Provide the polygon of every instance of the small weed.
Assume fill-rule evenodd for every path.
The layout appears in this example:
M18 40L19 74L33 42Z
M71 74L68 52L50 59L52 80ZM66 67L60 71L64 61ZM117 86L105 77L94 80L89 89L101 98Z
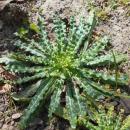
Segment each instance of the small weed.
M91 121L90 119L86 121L87 120L82 120L81 124L82 123L84 123L84 127L85 126L91 130L129 130L130 128L130 116L129 116L124 119L123 116L124 110L119 110L121 111L117 114L115 111L113 106L110 106L107 111L103 106L99 106L99 112L94 114L93 118Z

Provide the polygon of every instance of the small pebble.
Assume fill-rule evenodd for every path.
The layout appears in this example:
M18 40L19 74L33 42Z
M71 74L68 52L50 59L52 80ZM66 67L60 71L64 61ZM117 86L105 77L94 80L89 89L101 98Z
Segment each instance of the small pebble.
M13 125L14 125L15 122L13 121L12 120L10 124Z
M12 119L15 119L13 120L18 119L20 118L22 114L21 113L17 113L12 115Z

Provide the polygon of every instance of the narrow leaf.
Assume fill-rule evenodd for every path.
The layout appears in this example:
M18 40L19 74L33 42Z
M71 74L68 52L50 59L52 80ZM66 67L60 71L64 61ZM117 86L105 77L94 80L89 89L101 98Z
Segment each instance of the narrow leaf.
M76 106L75 108L75 103L74 98L71 92L71 88L69 88L73 86L68 86L66 94L66 105L68 116L68 118L70 122L72 128L75 129L77 124L77 113L75 112Z
M28 107L25 111L24 115L23 115L21 120L20 123L20 127L21 129L25 129L32 119L36 111L38 111L39 108L45 100L48 95L48 93L47 93L50 88L54 84L55 80L56 79L47 78L46 80L41 83L40 87L37 92L36 94L32 99Z
M59 83L57 83L55 87L57 87L57 88L54 92L51 98L51 100L49 108L49 117L53 116L52 115L58 107L60 104L60 98L62 91L63 84Z

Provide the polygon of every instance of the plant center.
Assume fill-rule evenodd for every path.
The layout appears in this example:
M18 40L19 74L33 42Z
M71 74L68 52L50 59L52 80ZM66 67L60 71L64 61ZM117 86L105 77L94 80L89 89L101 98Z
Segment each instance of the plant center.
M54 59L54 63L56 68L59 69L68 69L72 67L73 65L73 57L70 55L65 54L67 53L63 53L56 55L56 57Z
M68 74L71 75L71 70L75 68L77 66L76 61L78 61L74 58L73 54L68 53L64 52L60 53L57 53L52 55L52 58L50 62L50 66L52 67L53 73L52 71L53 75L59 76L64 75L66 77Z

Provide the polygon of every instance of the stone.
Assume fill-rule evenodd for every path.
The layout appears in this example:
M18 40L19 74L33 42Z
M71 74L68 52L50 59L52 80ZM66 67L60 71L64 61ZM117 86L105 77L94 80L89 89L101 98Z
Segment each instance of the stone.
M22 114L20 113L16 113L12 115L12 119L14 119L15 120L20 118Z
M10 124L13 125L16 123L13 121L12 120Z

